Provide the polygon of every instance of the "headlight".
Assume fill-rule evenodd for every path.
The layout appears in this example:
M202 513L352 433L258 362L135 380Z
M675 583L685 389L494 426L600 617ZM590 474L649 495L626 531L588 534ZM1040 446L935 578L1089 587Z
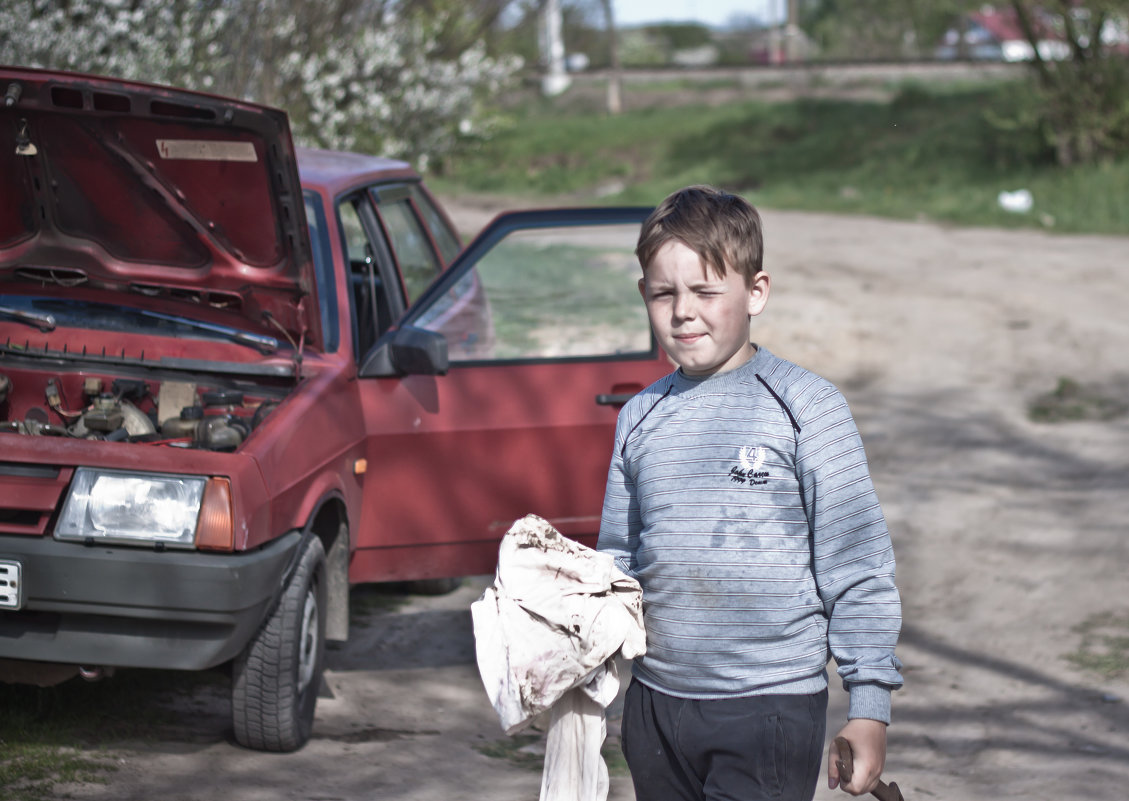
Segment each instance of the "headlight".
M54 533L55 539L128 543L161 543L168 547L192 548L206 482L203 477L150 474L133 474L124 472L78 468Z

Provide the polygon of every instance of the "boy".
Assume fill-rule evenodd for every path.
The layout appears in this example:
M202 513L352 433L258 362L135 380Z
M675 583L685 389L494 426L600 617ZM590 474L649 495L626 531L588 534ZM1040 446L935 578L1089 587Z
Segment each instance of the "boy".
M892 548L853 419L840 393L826 381L749 342L749 324L769 300L770 278L762 269L763 242L759 215L747 200L699 185L669 195L643 224L636 252L644 273L639 285L657 341L680 368L631 399L619 415L598 548L613 555L619 568L642 584L648 652L634 662L622 720L623 747L639 801L810 800L815 794L826 724L828 654L834 655L851 700L848 721L840 732L854 747L854 775L842 788L857 796L876 787L884 764L891 691L903 683L894 650L901 622ZM830 788L840 785L833 745L827 774Z

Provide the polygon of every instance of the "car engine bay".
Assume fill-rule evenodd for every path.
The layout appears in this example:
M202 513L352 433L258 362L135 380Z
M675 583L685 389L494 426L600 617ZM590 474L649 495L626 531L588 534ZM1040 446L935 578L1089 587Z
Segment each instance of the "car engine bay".
M279 403L269 391L250 394L240 389L185 380L150 380L99 375L6 369L0 373L0 433L160 445L219 451L234 451Z

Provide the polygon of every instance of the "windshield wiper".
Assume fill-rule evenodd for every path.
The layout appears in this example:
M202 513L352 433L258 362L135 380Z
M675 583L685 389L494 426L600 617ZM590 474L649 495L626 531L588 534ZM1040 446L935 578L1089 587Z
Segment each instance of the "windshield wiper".
M148 310L136 310L139 315L146 317L189 326L200 330L218 334L238 343L256 348L262 353L267 354L275 352L279 346L279 341L274 337L249 333L230 327Z
M44 313L38 313L5 306L0 306L0 316L11 318L36 326L40 331L44 332L53 331L56 327L56 319L52 314Z

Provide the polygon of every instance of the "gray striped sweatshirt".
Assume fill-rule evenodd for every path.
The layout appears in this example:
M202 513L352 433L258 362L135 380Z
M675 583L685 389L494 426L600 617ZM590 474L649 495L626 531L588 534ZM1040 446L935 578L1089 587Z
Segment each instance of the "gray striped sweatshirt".
M619 414L598 545L643 586L647 652L632 665L636 679L658 691L685 698L712 699L762 694L807 694L827 686L826 664L832 654L851 699L849 716L889 721L890 691L901 686L900 664L894 654L901 619L891 542L871 480L861 440L843 395L827 381L760 348L749 362L732 371L696 380L676 371L632 398Z

